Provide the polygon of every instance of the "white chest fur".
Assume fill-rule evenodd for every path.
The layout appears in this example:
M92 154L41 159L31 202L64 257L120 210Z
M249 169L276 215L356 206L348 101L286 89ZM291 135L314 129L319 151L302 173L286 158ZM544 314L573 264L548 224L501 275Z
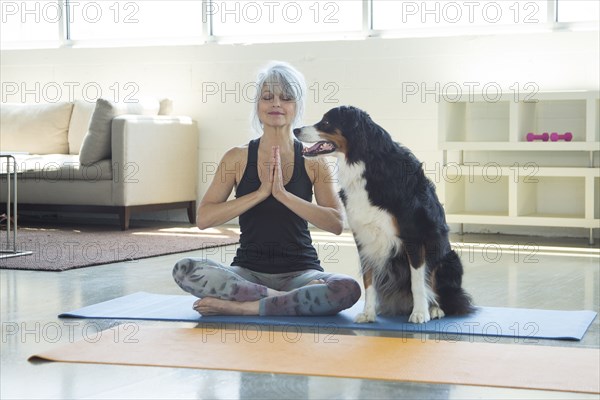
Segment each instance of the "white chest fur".
M384 265L387 259L400 248L401 242L397 235L392 215L382 209L371 204L366 188L366 181L363 175L365 165L361 162L349 166L341 156L338 164L340 169L338 174L340 185L346 196L345 206L349 225L353 232L356 240L361 246L360 257L372 267L376 268Z

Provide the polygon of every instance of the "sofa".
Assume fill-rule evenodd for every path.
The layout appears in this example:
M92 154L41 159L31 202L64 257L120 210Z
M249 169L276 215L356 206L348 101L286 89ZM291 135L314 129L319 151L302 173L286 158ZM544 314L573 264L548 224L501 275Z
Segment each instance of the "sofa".
M118 214L121 230L128 230L132 213L185 208L189 221L195 223L197 184L198 133L195 121L190 118L170 115L171 104L169 100L150 100L127 104L118 104L99 98L94 104L84 101L62 102L47 104L0 104L0 154L13 156L16 162L18 211L30 210L60 212L109 213ZM8 158L4 157L0 159L0 209L6 209L8 188L7 181Z

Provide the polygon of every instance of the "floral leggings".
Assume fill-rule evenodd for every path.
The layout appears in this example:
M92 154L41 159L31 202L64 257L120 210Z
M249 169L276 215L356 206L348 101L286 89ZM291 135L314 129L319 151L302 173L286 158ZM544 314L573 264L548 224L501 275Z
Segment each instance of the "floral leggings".
M241 302L259 300L259 315L333 315L354 305L360 297L361 291L359 284L353 278L339 274L330 274L311 269L297 272L274 274L262 273L236 266L225 266L209 259L193 258L184 258L176 263L173 270L173 279L185 291L199 298L210 297ZM287 293L276 296L268 297L267 288ZM322 284L306 285L313 280L324 280Z

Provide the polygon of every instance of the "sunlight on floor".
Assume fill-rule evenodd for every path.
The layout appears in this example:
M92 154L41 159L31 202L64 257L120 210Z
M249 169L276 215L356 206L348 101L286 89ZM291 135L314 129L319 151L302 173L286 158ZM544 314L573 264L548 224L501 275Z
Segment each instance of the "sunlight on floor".
M600 259L600 249L596 248L567 247L565 246L551 246L539 245L535 243L517 244L483 243L479 242L452 242L451 245L457 251L461 251L467 249L471 250L475 249L492 252L505 250L514 252L520 254L533 256L538 255L548 255L572 257L580 257Z
M150 232L133 232L132 235L137 236L159 236L180 237L215 238L221 238L225 239L229 238L233 235L239 235L239 229L227 228L212 228L201 230L197 227L187 227L172 227L160 229L158 231Z
M596 247L584 247L561 245L541 245L535 242L536 238L532 237L523 241L523 243L499 243L490 241L488 236L486 241L465 241L455 240L451 241L452 248L459 253L463 251L475 251L473 250L489 252L492 257L494 252L503 252L507 253L512 252L525 256L548 255L600 259L600 248ZM354 238L350 231L345 231L340 235L335 235L327 232L311 230L311 235L315 244L334 243L340 246L355 246Z

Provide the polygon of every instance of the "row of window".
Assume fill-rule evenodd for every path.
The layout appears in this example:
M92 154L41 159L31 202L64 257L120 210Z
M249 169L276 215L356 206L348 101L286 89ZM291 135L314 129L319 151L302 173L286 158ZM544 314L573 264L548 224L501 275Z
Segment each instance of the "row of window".
M599 0L457 0L422 0L416 1L390 0L149 0L0 0L1 25L0 36L3 46L35 42L122 41L162 39L167 40L179 39L206 40L236 37L251 41L252 36L280 38L284 35L324 34L376 34L385 31L405 31L427 30L433 32L437 29L451 30L455 27L483 29L490 27L517 28L543 26L559 23L598 21L600 12Z

